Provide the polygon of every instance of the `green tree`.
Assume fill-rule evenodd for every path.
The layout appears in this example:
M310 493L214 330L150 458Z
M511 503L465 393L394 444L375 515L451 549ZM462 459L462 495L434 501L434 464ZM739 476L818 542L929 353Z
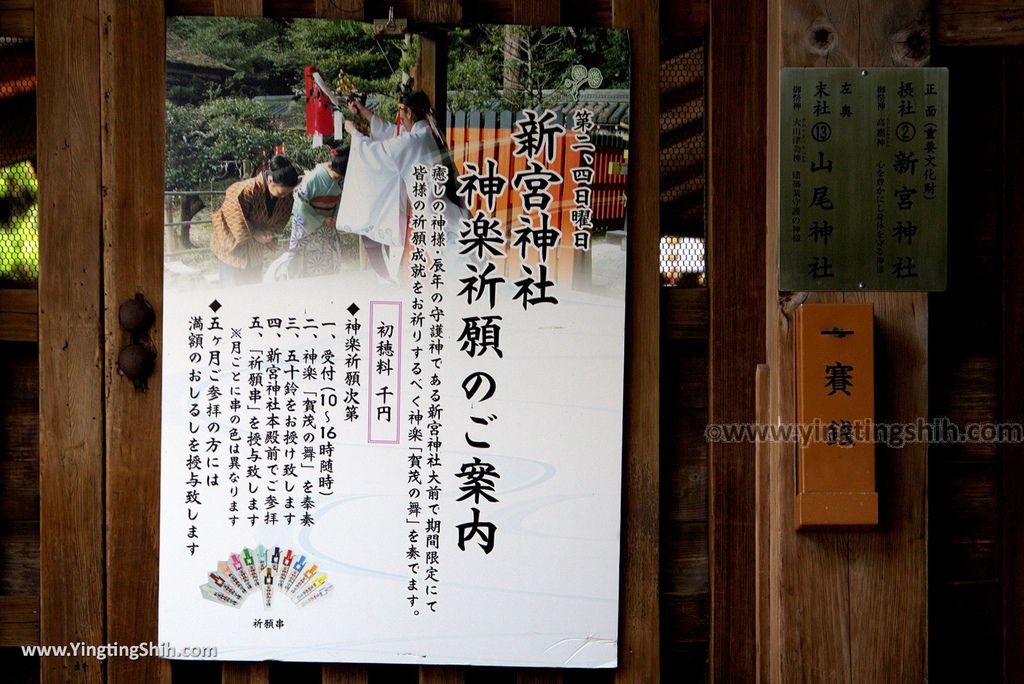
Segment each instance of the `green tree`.
M295 79L293 60L289 59L288 50L284 38L288 21L275 19L214 17L173 17L168 20L167 30L181 37L192 48L234 69L234 73L226 80L222 90L225 95L250 97L255 95L284 94L292 92ZM297 77L301 80L301 68Z
M629 86L629 45L627 32L594 28L576 29L568 27L539 27L509 25L505 26L482 26L450 32L449 70L449 110L502 108L517 111L527 106L545 105L564 99L567 95L564 80L573 65L579 64L600 69L604 79L602 88L624 88Z
M165 189L169 191L194 191L211 188L216 181L232 177L247 177L270 156L275 146L284 142L285 132L278 128L267 106L259 101L240 98L221 98L209 101L199 106L166 104L166 157ZM176 234L177 245L182 248L192 247L189 221L206 206L200 195L181 195L178 203L180 227Z

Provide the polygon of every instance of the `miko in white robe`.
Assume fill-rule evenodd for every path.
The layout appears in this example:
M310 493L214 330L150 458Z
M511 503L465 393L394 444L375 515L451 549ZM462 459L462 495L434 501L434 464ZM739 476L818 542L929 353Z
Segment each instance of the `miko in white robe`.
M420 163L428 167L443 163L443 156L432 132L430 122L425 119L415 122L409 130L396 135L396 126L373 114L370 120L370 137L357 130L351 133L350 155L338 212L337 230L364 236L385 247L387 268L391 279L396 281L406 247L409 208L412 202L413 168ZM460 205L446 198L445 214L447 238L446 255L451 252L461 226L459 222L468 215ZM424 215L429 226L432 219L432 210L429 201Z

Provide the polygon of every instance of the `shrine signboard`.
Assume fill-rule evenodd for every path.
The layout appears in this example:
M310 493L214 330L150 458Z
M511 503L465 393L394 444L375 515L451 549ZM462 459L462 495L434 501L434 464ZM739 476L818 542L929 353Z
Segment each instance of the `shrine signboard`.
M946 287L948 70L940 68L784 68L780 75L780 290L871 291L941 291Z
M380 43L365 24L298 19L284 21L173 17L168 24L167 193L163 326L159 640L215 646L221 659L608 668L617 664L626 248L604 234L622 229L596 210L608 201L597 172L621 158L628 108L606 106L629 95L629 35L620 30L470 26L450 55L448 118L391 67L408 59L405 41ZM543 74L545 88L515 90L458 68L468 55L500 44L508 33L563 60ZM197 52L239 42L239 27L258 30L275 49L282 73L272 78L224 50L222 66L195 65Z

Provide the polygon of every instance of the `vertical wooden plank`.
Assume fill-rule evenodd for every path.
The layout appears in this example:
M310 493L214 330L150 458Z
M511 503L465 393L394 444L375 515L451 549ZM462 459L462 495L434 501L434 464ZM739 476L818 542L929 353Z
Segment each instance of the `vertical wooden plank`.
M710 9L710 42L708 50L708 241L707 264L710 303L709 386L709 423L753 422L756 413L752 371L764 358L764 292L749 283L761 281L765 246L763 226L765 173L762 155L765 137L765 4L742 5L724 0L713 0ZM711 645L710 668L714 682L749 682L755 679L755 545L755 453L753 444L708 444L710 501Z
M629 245L627 252L626 365L622 531L619 656L615 682L645 683L660 681L659 566L659 496L660 487L659 390L660 367L659 184L658 88L650 84L659 72L658 0L616 0L613 6L613 25L630 30L632 51L631 90Z
M213 0L214 15L219 16L262 16L263 12L263 0Z
M322 684L366 684L369 680L368 669L366 665L353 664L353 665L332 665L324 665L322 669Z
M222 684L266 684L270 681L269 664L265 662L232 662L222 664L222 675L221 680Z
M1005 57L1004 78L1004 148L1002 173L1004 177L1001 238L1002 244L1002 342L1000 370L1001 422L1020 421L1024 411L1024 365L1019 351L1024 347L1024 277L1013 258L1024 245L1024 232L1020 228L1024 223L1024 174L1009 151L1024 149L1024 134L1017 123L1015 114L1024 106L1024 60L1018 52ZM1003 466L1003 605L1003 669L1005 681L1011 681L1010 673L1024 673L1024 444L1009 443L1001 446Z
M760 440L755 444L755 478L757 485L755 493L756 506L755 565L755 588L756 603L755 607L756 643L755 662L756 681L767 684L770 680L769 658L763 648L769 643L768 634L768 615L770 540L767 524L770 518L770 501L768 495L769 473L769 442ZM767 364L758 364L755 373L755 420L758 425L769 424L769 406L770 376Z
M104 405L102 285L100 91L100 30L98 0L39 0L36 4L37 115L40 234L39 238L40 472L40 639L42 644L105 643L103 496ZM68 656L40 658L40 679L44 684L97 683L104 681L104 664L94 659Z
M159 3L124 3L113 0L101 0L101 88L103 95L103 204L104 260L106 417L107 638L110 643L157 642L157 602L159 533L160 379L154 376L147 391L136 390L132 382L118 375L117 360L121 349L132 341L118 323L118 307L141 291L158 312L162 302L163 232L162 228L163 146L150 143L163 138L164 66L164 12ZM112 658L108 664L108 682L170 682L170 662L155 658Z
M562 684L564 679L561 671L557 670L539 669L532 669L522 668L516 672L516 684Z
M927 651L926 444L909 445L898 451L877 447L877 471L882 518L877 530L797 533L792 526L793 482L792 444L775 442L769 450L768 516L769 552L767 645L759 645L769 660L770 682L827 679L842 682L927 681ZM877 375L886 382L875 391L878 421L908 422L927 417L927 294L918 293L784 293L776 298L778 278L778 68L784 66L864 65L915 66L928 62L927 2L896 3L890 0L865 0L855 5L822 1L771 0L769 4L768 115L768 175L766 265L766 319L768 365L771 369L769 418L774 423L794 420L792 314L801 301L840 302L871 302L875 307Z
M449 666L424 666L419 668L419 684L462 684L466 681L465 676L464 668Z

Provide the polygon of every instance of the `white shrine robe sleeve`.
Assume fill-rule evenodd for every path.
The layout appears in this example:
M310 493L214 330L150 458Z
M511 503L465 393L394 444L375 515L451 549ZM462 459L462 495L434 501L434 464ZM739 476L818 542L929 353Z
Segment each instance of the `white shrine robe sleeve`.
M385 120L374 113L370 120L370 137L376 141L381 141L390 139L396 137L396 124Z
M403 221L405 196L402 186L402 172L405 159L411 153L409 136L396 137L383 141L375 141L356 131L352 136L349 159L339 209L337 222L338 230L362 235L387 246L404 247L406 227Z

